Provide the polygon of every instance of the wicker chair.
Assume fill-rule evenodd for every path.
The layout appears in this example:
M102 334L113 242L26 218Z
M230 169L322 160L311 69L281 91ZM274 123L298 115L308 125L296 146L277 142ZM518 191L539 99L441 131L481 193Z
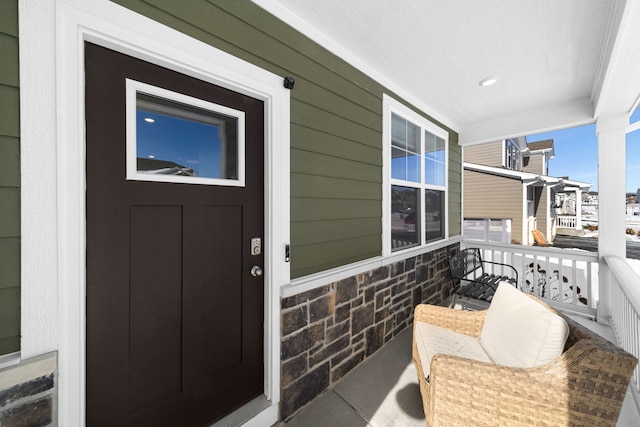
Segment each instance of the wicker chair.
M414 323L413 359L416 367L428 427L448 426L615 426L633 370L637 362L636 358L593 332L560 314L567 321L570 330L563 354L552 362L536 368L512 368L441 354L434 355L431 362L429 380L425 377L415 341L415 328L418 322L426 322L471 336L479 337L487 311L466 311L422 304L416 307Z

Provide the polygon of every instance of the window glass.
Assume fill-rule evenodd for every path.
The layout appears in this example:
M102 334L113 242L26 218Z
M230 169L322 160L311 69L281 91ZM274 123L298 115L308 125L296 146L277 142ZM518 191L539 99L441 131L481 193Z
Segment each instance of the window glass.
M238 178L238 163L237 118L232 117L144 94L138 93L136 115L136 148L137 172L144 174L173 175L234 180Z
M434 135L428 131L425 131L425 153L424 157L425 161L425 183L440 186L445 186L445 140Z
M419 154L420 144L420 140L419 127L396 114L392 114L392 159L391 172L392 178L397 179L415 182L420 182L420 158Z
M444 191L432 190L427 189L425 192L425 233L426 243L444 238L445 231L444 222Z
M505 160L504 162L505 168L512 170L519 171L522 169L521 162L521 154L519 149L515 143L511 140L505 140Z
M391 228L392 250L402 249L413 246L418 245L419 241L418 198L418 189L393 185L391 192Z

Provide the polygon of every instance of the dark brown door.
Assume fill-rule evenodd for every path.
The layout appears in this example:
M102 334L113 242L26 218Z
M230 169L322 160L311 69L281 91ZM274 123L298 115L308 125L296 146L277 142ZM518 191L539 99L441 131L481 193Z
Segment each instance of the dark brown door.
M264 113L261 101L92 44L85 45L86 91L87 341L87 426L205 426L263 393L263 278L250 273L253 266L263 267L263 254L252 246L252 239L263 237L263 161ZM246 124L244 160L235 149L227 149L228 164L245 161L245 186L126 180L125 79L130 79L244 112ZM177 173L195 174L193 166L150 156L144 162L138 157L138 169L155 162L167 170L176 165ZM185 106L188 115L200 113Z

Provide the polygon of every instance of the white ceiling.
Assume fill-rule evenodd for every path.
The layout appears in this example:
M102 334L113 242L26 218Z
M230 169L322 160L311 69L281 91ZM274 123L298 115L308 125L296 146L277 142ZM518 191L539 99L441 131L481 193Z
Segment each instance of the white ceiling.
M640 27L638 1L610 0L477 0L252 0L368 74L460 133L461 142L466 144L586 123L593 120L599 102L606 100L633 104L640 93L640 85L626 88L626 99L602 96L601 89L611 90L612 64L621 59L615 53L625 39L628 52L640 52L640 34L633 27ZM620 78L640 80L640 65L636 59L637 71L626 70ZM489 87L480 87L479 80L491 76L499 76L499 82ZM620 105L612 108L630 109L631 105Z

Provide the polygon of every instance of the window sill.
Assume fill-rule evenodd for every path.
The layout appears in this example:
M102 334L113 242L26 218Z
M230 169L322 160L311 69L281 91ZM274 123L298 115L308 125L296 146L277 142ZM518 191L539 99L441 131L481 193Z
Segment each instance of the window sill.
M11 366L16 365L21 361L21 354L18 350L18 352L11 353L3 355L0 356L0 369L6 368Z
M290 284L281 287L281 297L285 298L323 286L350 277L415 256L430 252L438 249L458 243L462 242L462 236L456 236L418 247L414 247L387 255L377 257L340 267L292 280Z

